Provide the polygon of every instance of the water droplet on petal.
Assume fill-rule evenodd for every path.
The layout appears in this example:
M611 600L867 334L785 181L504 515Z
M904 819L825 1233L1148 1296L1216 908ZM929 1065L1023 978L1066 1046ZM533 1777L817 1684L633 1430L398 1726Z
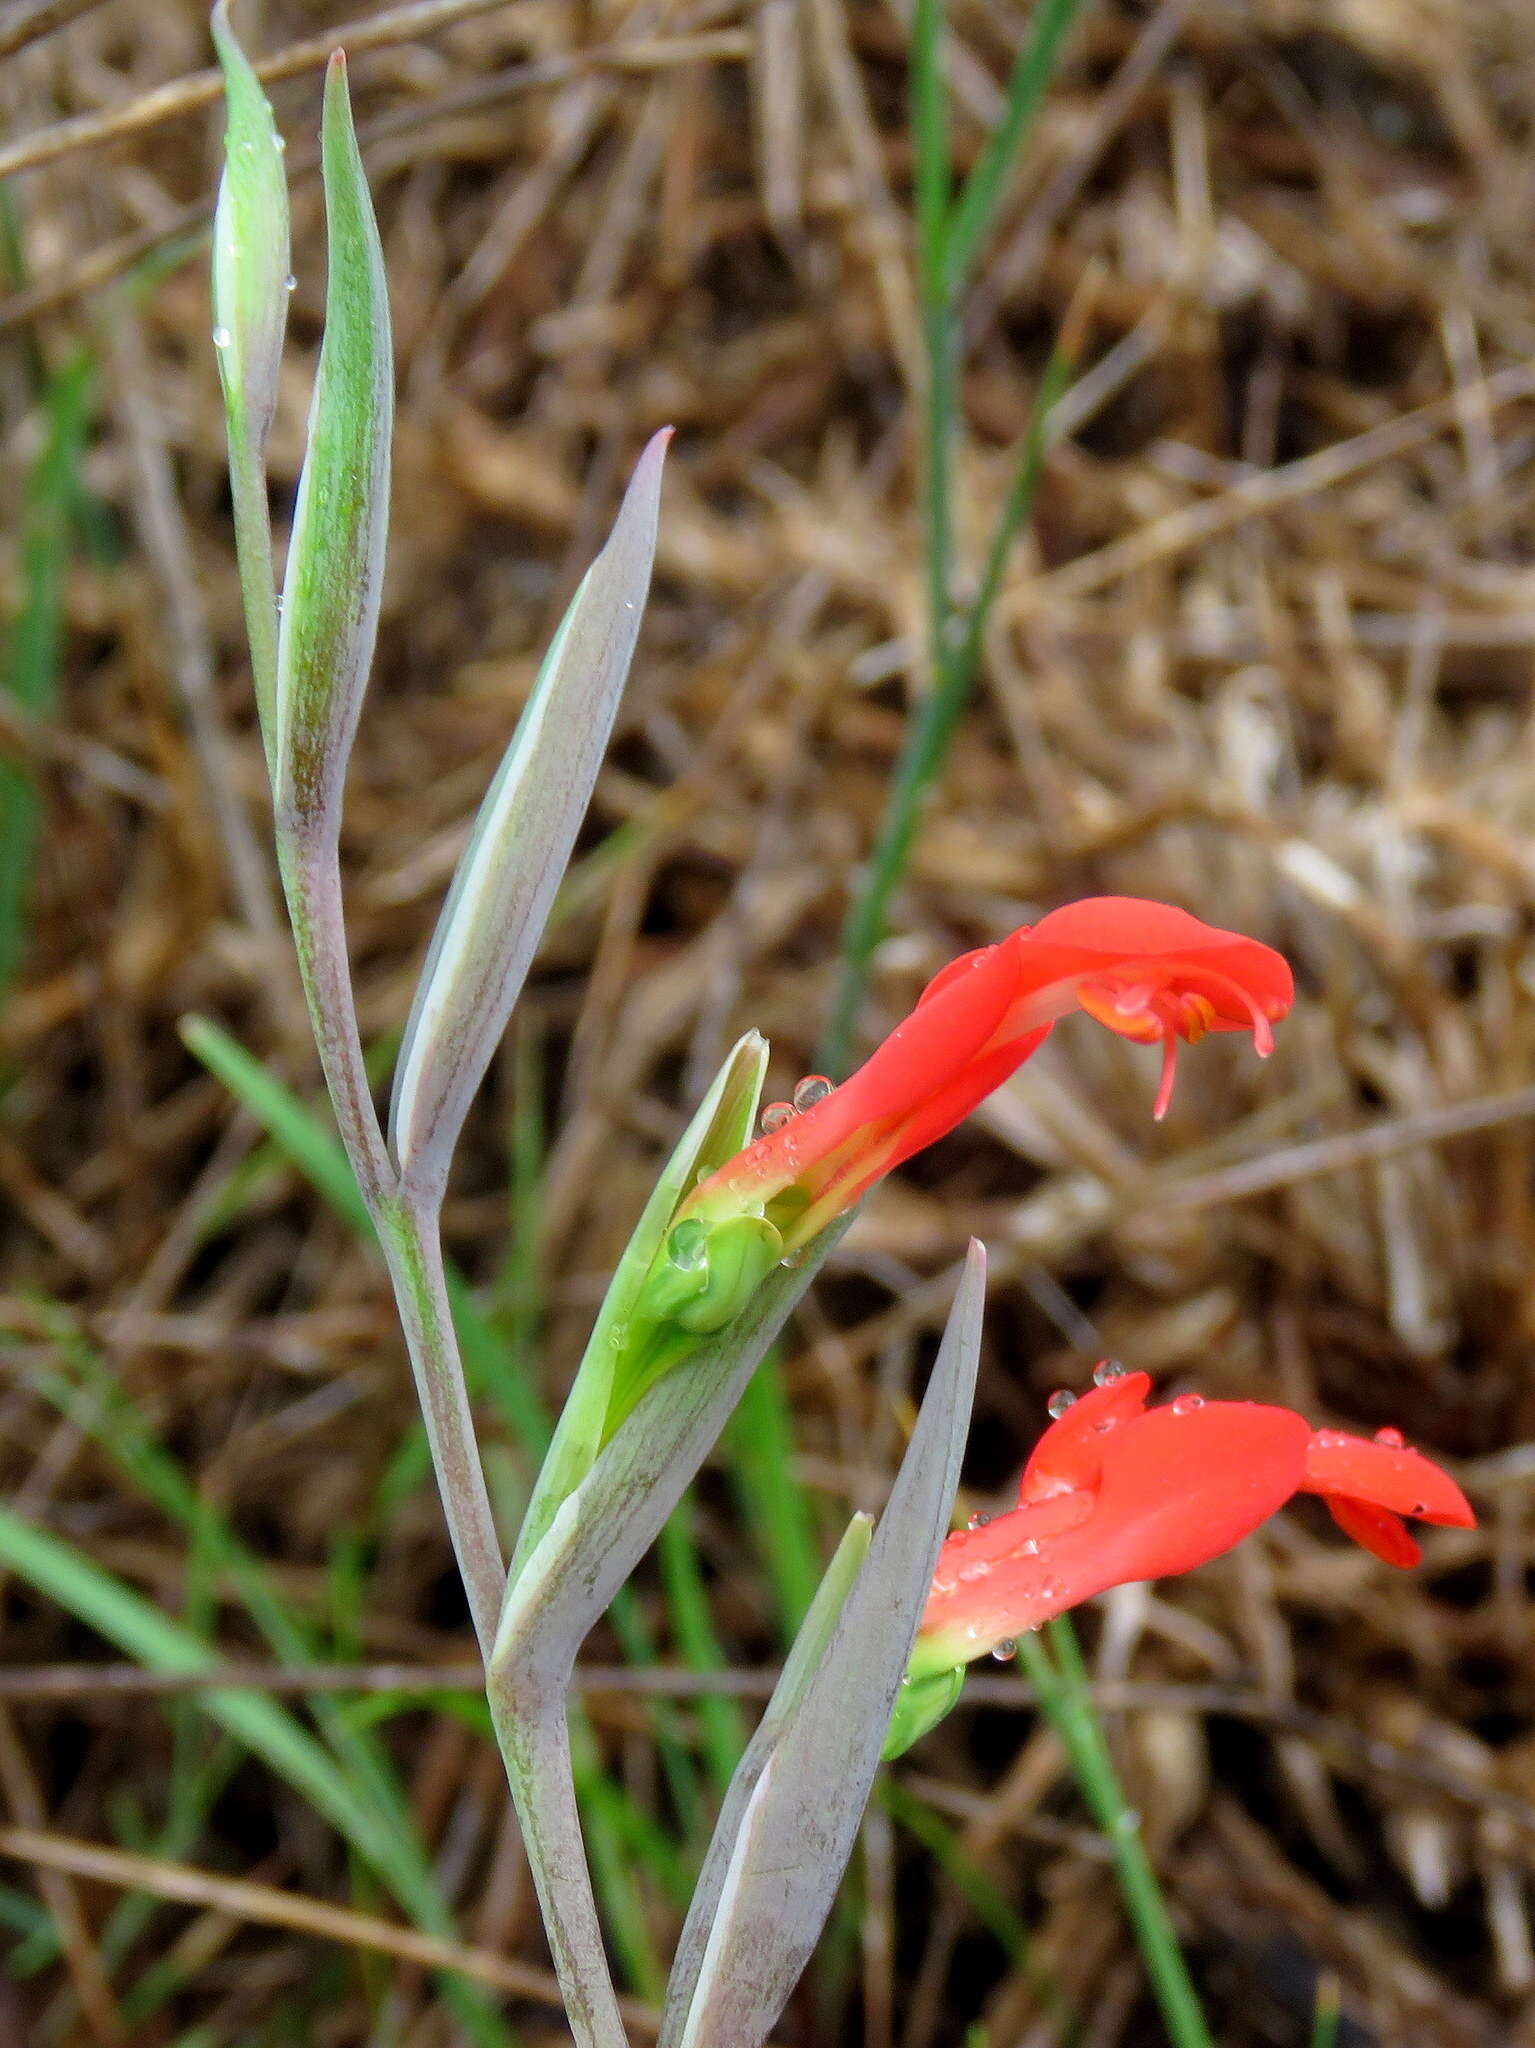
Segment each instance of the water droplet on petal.
M1060 1599L1064 1593L1064 1587L1059 1580L1052 1578L1046 1580L1041 1587L1041 1597L1048 1602Z
M221 350L226 349L230 346L232 337L228 326L219 325L212 330L212 341L215 348Z
M1204 1405L1204 1397L1196 1393L1187 1393L1177 1397L1171 1404L1172 1412L1179 1415L1183 1415L1199 1411Z
M1127 1376L1127 1368L1123 1363L1115 1359L1105 1359L1096 1366L1093 1375L1094 1385L1099 1388L1116 1383Z
M1009 1662L1016 1656L1018 1647L1016 1639L1005 1638L994 1644L990 1654L996 1662Z
M985 1512L979 1512L970 1516L966 1527L972 1531L986 1527L992 1521L992 1516Z
M1030 1538L1024 1541L1018 1548L1018 1556L1033 1557L1039 1555L1041 1546L1038 1540Z
M1060 1420L1075 1403L1076 1397L1070 1390L1060 1389L1050 1395L1047 1402L1047 1412L1053 1420Z
M808 1110L827 1096L833 1091L833 1084L829 1077L822 1075L810 1075L801 1079L793 1091L793 1106L796 1111Z
M1374 1442L1388 1448L1404 1448L1406 1439L1399 1430L1391 1427L1383 1427L1374 1433Z
M1324 1429L1317 1433L1316 1442L1320 1448L1335 1449L1343 1447L1346 1442L1346 1438L1343 1433L1333 1430Z
M795 1113L794 1104L784 1101L770 1103L761 1111L760 1124L763 1134L774 1132L790 1121Z
M991 1568L985 1561L975 1561L959 1566L957 1577L961 1583L970 1584L988 1576Z

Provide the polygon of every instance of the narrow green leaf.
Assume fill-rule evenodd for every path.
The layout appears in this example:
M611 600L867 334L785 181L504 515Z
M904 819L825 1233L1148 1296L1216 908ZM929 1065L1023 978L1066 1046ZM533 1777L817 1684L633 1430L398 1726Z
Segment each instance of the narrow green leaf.
M392 342L382 248L350 113L344 57L337 51L327 68L322 123L322 159L328 238L326 318L286 572L277 656L275 794L279 820L311 826L327 837L337 831L345 770L360 713L375 641L387 534L393 406Z
M19 540L20 604L6 640L3 688L18 710L32 719L50 715L56 698L64 584L80 491L80 467L91 415L94 376L92 361L83 351L72 355L50 380L42 397L47 433L26 485ZM39 813L38 795L29 768L9 759L0 762L0 991L13 981L24 951L26 893L30 884Z
M391 1106L391 1144L405 1184L440 1194L464 1117L511 1015L566 866L601 763L635 647L652 569L668 428L654 436L641 456L607 543L584 576L543 661L513 739L484 800L431 941L402 1046Z
M953 208L944 251L945 282L950 297L957 297L967 282L981 244L992 223L1010 173L1054 71L1062 41L1076 15L1080 0L1037 0L1027 39L1015 60L1008 82L1003 114L988 139Z

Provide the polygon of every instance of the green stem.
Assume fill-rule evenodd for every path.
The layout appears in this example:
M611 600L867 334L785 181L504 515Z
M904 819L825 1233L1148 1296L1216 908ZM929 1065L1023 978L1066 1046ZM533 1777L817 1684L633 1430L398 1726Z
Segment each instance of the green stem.
M1128 1804L1093 1704L1087 1673L1069 1619L1062 1617L1049 1625L1050 1650L1033 1634L1021 1638L1019 1658L1037 1690L1040 1706L1066 1751L1077 1785L1096 1823L1106 1839L1122 1896L1172 2048L1212 2048L1212 2039L1185 1964L1163 1895L1141 1839L1139 1816Z
M424 1215L405 1201L389 1200L376 1219L411 1360L443 1508L482 1654L489 1658L506 1583L506 1571L480 1457L454 1328L436 1214Z
M563 1688L549 1683L514 1682L504 1660L490 1656L487 1671L487 1696L571 2029L580 2048L627 2048L627 2036L609 1975L575 1794Z

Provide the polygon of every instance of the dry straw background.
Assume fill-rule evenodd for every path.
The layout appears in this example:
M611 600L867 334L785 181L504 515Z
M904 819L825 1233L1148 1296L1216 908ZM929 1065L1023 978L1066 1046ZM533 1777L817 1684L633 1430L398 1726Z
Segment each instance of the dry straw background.
M825 1522L881 1497L968 1232L988 1241L995 1279L969 1479L981 1507L1017 1472L1055 1385L1081 1385L1100 1350L1212 1395L1274 1397L1355 1428L1394 1423L1453 1467L1484 1514L1477 1533L1435 1532L1419 1575L1395 1577L1301 1509L1189 1581L1123 1592L1084 1620L1113 1733L1224 2048L1306 2043L1318 1979L1342 1987L1342 2043L1447 2048L1535 2042L1535 1522L1535 749L1530 688L1535 632L1535 15L1518 0L1090 0L1013 186L970 311L961 532L977 558L1053 334L1088 290L1087 344L969 712L929 809L862 1025L866 1045L945 959L1080 893L1162 896L1284 947L1303 994L1267 1068L1234 1039L1186 1052L1171 1116L1151 1124L1155 1057L1075 1021L978 1116L874 1197L785 1350L799 1480ZM903 0L420 0L359 21L345 39L392 280L401 405L383 641L349 790L349 908L366 1033L398 1028L439 896L544 643L649 430L676 422L654 600L571 886L459 1165L449 1236L553 1396L681 1113L739 1028L772 1035L776 1093L807 1068L833 986L839 925L920 678ZM412 1409L381 1273L296 1175L264 1165L256 1127L182 1047L177 1021L204 1011L306 1093L315 1079L263 845L264 785L241 640L203 249L219 133L202 9L188 0L9 0L0 10L7 195L24 261L0 307L3 530L17 532L45 374L82 346L96 363L86 530L65 578L57 718L5 709L0 744L44 796L23 967L0 1015L0 1481L6 1499L242 1658L270 1662L226 1584L38 1387L64 1346L88 1341L192 1477L321 1630L363 1573L335 1657L360 1666L461 1666L470 1648L434 1500L418 1487L348 1564ZM421 1945L290 1790L250 1762L174 1851L155 1835L170 1780L213 1746L205 1721L114 1662L99 1637L10 1579L0 1686L0 1884L54 1916L63 1959L0 1990L3 2042L438 2043L455 2038ZM897 1769L1033 1938L1097 2048L1161 2038L1103 1866L1055 1747L990 1668L965 1707ZM993 2048L1055 2041L1026 1971L905 1828L874 1814L837 1969L785 2016L782 2043L955 2048L979 2019ZM480 1975L503 1988L521 2041L564 2040L493 1749L441 1702L385 1727ZM284 516L297 469L324 282L312 138L337 5L251 0L247 44L290 55L273 90L295 174L295 293L273 467ZM717 1632L741 1688L781 1653L750 1528L717 1473L696 1514ZM1027 12L1013 0L955 0L957 147L973 158ZM668 1824L637 1696L594 1689L588 1703L605 1763ZM124 2015L123 1987L169 1953L180 1988L151 2018ZM101 1930L135 1886L155 1899L124 1960L108 1964ZM512 1503L526 1471L490 1422L495 1481ZM676 1911L644 1893L663 1952Z

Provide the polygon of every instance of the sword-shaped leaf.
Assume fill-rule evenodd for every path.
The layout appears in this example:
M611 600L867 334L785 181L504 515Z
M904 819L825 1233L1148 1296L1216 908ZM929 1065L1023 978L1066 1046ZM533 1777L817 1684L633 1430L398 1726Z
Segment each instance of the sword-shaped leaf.
M816 1591L756 1732L741 1757L724 1798L707 1855L696 1884L674 1960L657 2048L675 2048L695 1987L742 1819L760 1778L819 1665L851 1589L868 1554L874 1518L861 1512L853 1517Z
M466 1112L507 1024L575 840L607 743L637 638L654 556L662 466L670 429L655 434L640 458L608 542L587 571L548 650L513 739L483 803L439 920L415 996L397 1065L391 1114L391 1140L403 1182L428 1193L439 1192Z
M985 1271L984 1251L973 1242L918 1422L858 1580L842 1606L830 1641L742 1800L733 1782L704 1870L714 1895L700 1961L698 1933L691 1914L668 2001L664 2048L760 2048L813 1951L855 1840L945 1534L959 1477L979 1354ZM743 1806L722 1876L716 1874L723 1831Z

